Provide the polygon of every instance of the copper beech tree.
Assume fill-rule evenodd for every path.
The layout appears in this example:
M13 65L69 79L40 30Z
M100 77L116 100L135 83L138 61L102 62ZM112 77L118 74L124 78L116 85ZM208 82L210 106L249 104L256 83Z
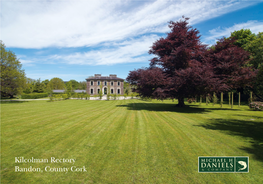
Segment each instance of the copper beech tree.
M166 38L161 38L154 43L149 52L149 53L157 56L151 59L149 67L135 70L130 72L127 78L127 81L136 86L136 91L143 97L150 97L159 99L172 98L178 98L178 106L183 107L184 105L184 98L189 98L194 97L197 95L206 95L212 92L217 92L228 91L241 85L246 85L256 74L249 68L245 67L245 63L247 62L249 55L246 51L233 45L234 40L220 39L213 48L208 49L206 45L203 45L200 41L199 31L188 25L188 18L185 18L177 22L170 21L169 27L172 31L168 33Z

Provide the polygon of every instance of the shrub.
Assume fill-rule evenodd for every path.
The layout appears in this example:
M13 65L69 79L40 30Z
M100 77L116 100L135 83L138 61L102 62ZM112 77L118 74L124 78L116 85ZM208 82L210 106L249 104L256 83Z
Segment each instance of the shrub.
M116 100L117 98L117 94L113 94L113 99Z
M78 94L76 93L75 93L71 96L74 98L78 98Z
M54 94L53 96L55 100L59 101L60 99L61 101L62 95L60 94Z
M54 99L53 95L50 95L49 97L51 102L55 101L54 100Z
M62 97L65 101L68 97L68 95L66 94L62 94Z
M189 103L195 102L195 98L188 98L187 101Z
M102 91L100 89L99 96L100 101L101 100L103 95Z
M48 97L48 94L46 93L32 93L30 94L23 94L21 95L21 99L36 99L41 98Z
M250 109L251 109L259 111L263 111L263 102L253 102L249 104Z
M86 93L88 94L85 94L85 96L86 100L90 100L90 94Z
M107 100L110 100L111 95L108 93L107 94Z

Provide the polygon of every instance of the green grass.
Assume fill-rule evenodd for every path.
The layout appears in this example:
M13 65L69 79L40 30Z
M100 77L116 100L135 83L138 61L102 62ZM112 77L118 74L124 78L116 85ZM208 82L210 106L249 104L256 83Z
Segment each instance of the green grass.
M102 101L71 100L51 102L41 101L19 102L1 102L1 183L158 183L162 184L173 183L263 183L263 113L258 111L251 111L245 106L231 108L226 104L221 109L219 105L211 106L193 104L185 108L175 108L175 102L169 101L144 101L143 100ZM249 156L249 173L198 173L198 156ZM75 167L86 167L87 172L15 172L15 166L24 167L40 167L43 171L46 166L57 167L70 167L74 164L64 163L15 163L15 157L34 158L47 158L50 162L50 157L76 159Z

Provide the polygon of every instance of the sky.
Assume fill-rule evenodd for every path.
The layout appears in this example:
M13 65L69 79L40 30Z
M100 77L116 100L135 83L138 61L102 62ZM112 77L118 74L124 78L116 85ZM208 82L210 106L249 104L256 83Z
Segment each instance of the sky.
M57 77L65 81L73 80L82 81L95 74L100 74L105 77L111 74L117 74L118 77L125 79L128 75L129 71L148 66L149 60L155 56L148 53L153 43L162 37L165 37L170 30L168 27L168 21L179 21L184 16L189 18L189 24L200 32L202 43L209 45L215 44L218 39L230 36L231 32L242 29L249 29L254 33L263 32L263 0L201 0L197 1L191 0L80 0L0 0L0 39L5 45L7 50L13 51L19 59L28 78L45 80Z

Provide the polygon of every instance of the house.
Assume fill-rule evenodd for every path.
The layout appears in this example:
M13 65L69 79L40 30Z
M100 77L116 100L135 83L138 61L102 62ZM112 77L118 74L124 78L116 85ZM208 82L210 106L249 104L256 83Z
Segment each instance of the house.
M101 74L95 74L95 75L86 79L87 83L87 93L89 93L91 95L98 95L100 91L101 90L102 90L102 94L106 95L109 91L109 94L116 94L123 95L124 93L123 86L124 88L124 79L118 78L117 75L114 75L112 74L108 76L101 76Z

